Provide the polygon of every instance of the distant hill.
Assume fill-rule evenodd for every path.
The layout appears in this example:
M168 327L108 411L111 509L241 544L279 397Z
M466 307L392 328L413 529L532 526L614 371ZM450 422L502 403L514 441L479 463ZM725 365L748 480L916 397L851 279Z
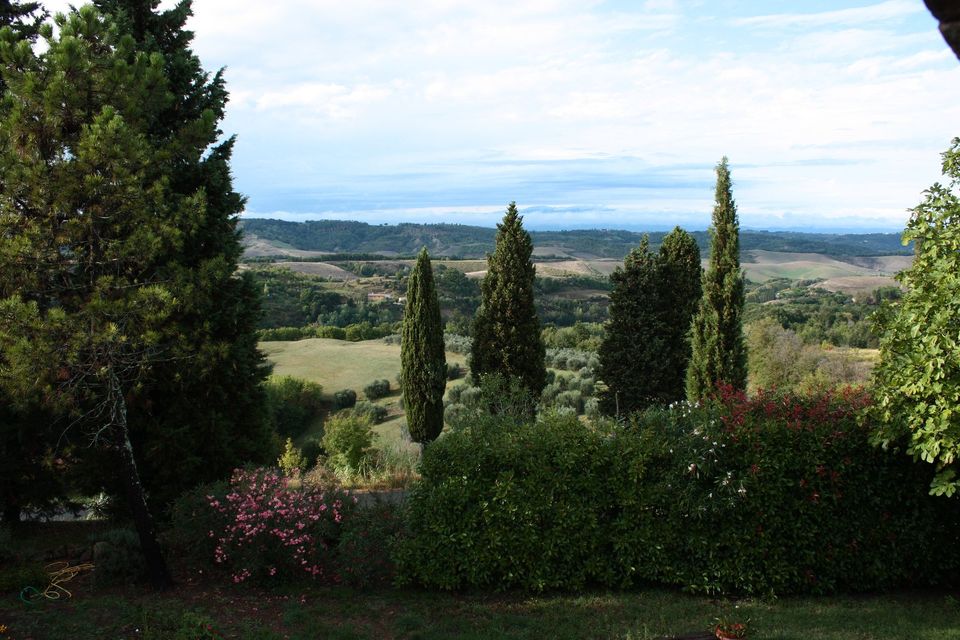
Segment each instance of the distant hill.
M433 256L454 256L462 258L482 258L493 250L496 229L456 224L419 224L375 225L353 221L325 220L298 222L254 218L241 220L241 226L248 238L248 256L285 255L303 257L311 253L364 253L391 256L416 254L424 245ZM902 246L899 233L835 234L741 230L742 252L754 250L793 253L813 253L842 258L912 255L912 248ZM537 255L571 259L622 258L639 243L644 234L625 230L594 229L565 231L531 231ZM709 245L708 233L700 231L692 233L705 255ZM666 232L650 232L651 245L657 246Z

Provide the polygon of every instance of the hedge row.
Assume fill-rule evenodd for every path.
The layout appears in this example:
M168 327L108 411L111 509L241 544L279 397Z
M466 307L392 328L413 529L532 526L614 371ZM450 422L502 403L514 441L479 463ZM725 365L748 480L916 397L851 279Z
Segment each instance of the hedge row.
M869 445L870 426L857 419L869 398L853 392L809 398L761 395L751 400L730 392L700 408L684 405L649 412L629 425L590 429L570 417L552 416L518 428L491 418L441 438L424 451L420 481L409 498L408 529L398 553L401 581L446 589L478 588L573 589L589 584L624 587L647 583L677 585L694 592L754 594L823 593L956 583L960 564L960 545L955 544L960 518L960 501L929 497L930 465L914 464L900 452L885 452Z

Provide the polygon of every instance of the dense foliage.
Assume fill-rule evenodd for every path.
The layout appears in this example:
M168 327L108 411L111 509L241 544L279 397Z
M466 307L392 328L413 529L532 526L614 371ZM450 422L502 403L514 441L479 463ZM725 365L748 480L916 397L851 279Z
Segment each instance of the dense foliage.
M904 241L913 241L917 251L913 265L897 277L906 289L903 299L880 317L880 361L875 371L875 384L878 396L876 415L880 422L876 439L887 447L905 444L908 453L936 467L937 473L931 492L940 495L953 495L960 486L957 470L957 456L960 452L960 195L960 138L955 138L949 150L943 154L943 172L947 185L936 184L926 191L924 201L914 209L904 235Z
M609 319L599 351L600 366L598 373L606 387L600 396L601 411L609 415L625 415L655 404L666 404L684 398L687 366L690 359L689 327L701 295L701 276L700 253L692 237L677 227L663 242L657 254L650 252L646 237L611 276L613 287L610 297Z
M321 418L327 406L321 385L305 380L289 376L280 376L268 380L265 385L269 419L274 432L283 438L297 438Z
M191 302L207 304L177 289L183 272L179 257L193 238L183 230L204 228L208 220L201 185L188 195L178 190L171 159L188 149L199 154L207 145L214 118L194 122L197 131L187 140L151 128L175 99L163 57L140 51L135 40L90 5L80 10L57 16L57 34L50 24L42 27L46 47L41 51L0 31L0 52L7 89L0 136L0 270L5 276L0 327L0 357L4 362L2 382L13 395L44 402L55 416L79 427L115 460L108 474L101 465L100 481L123 486L157 585L169 583L156 541L140 470L155 499L217 469L217 461L234 456L265 423L262 419L259 366L251 325L247 341L226 341L211 355L204 346L204 335L190 337L191 366L181 360ZM228 425L201 420L204 413L219 404L215 386L202 404L190 396L188 382L204 376L206 356L228 357L241 377L232 390L240 396L233 405L245 408L229 441L215 438L216 430ZM237 302L256 308L256 301L234 288L237 298L219 299L225 317ZM155 429L168 413L189 410L191 421L178 420L161 431ZM209 266L211 278L231 256L223 246ZM173 385L186 396L162 401ZM202 468L190 463L207 452L212 456ZM242 316L232 318L233 330L247 329ZM174 385L162 374L174 369L180 373ZM157 479L175 467L168 486ZM155 401L157 406L149 414L141 410Z
M385 397L391 393L391 386L388 379L378 379L365 386L363 389L365 396L370 400L375 400Z
M655 582L707 593L823 593L938 584L956 580L960 551L953 542L960 519L960 505L926 496L930 469L870 446L870 427L858 422L858 412L869 400L858 393L806 398L762 394L751 400L728 389L699 409L688 405L652 410L627 427L586 428L574 418L548 416L533 425L483 420L443 437L425 452L421 468L422 479L409 498L408 535L398 553L402 580L439 588L574 589L587 584L626 586Z
M447 379L447 370L442 321L428 252L423 248L410 276L407 292L407 300L402 328L401 357L401 384L409 434L415 443L428 443L437 438L443 427L443 396Z
M807 344L827 343L839 347L876 348L880 342L872 329L872 316L884 301L900 299L902 292L898 287L880 287L869 293L855 296L841 292L831 292L818 287L813 283L783 279L774 279L754 288L745 295L744 323L749 324L761 319L772 318L784 328L793 331Z
M739 389L745 389L747 381L747 356L744 341L742 322L745 292L744 275L740 268L739 227L736 205L733 198L731 179L726 156L716 167L717 177L712 225L710 229L711 247L709 265L703 278L703 296L691 327L692 354L687 373L687 396L692 402L705 397L720 383L730 384Z
M806 344L795 331L784 328L771 318L764 318L746 326L746 337L748 349L749 387L754 390L762 388L804 392L833 389L840 385L865 385L869 382L872 360L851 349L825 347L819 344Z
M344 305L350 306L353 301L336 292L325 289L322 280L317 277L297 273L280 267L250 269L251 276L256 286L261 293L262 311L257 328L297 327L317 322L319 318L337 311Z
M482 302L475 319L470 364L473 375L479 378L491 373L519 379L524 387L534 395L539 395L546 383L545 350L541 337L541 328L534 304L534 287L535 269L531 260L533 246L529 235L524 229L515 203L511 203L498 229L496 248L488 258L488 271L481 284Z
M318 488L305 484L298 486L272 469L237 469L228 482L202 486L180 498L174 508L170 544L196 564L226 572L235 583L250 581L275 584L308 579L334 583L340 581L335 553L345 523L355 512L355 500L342 491Z

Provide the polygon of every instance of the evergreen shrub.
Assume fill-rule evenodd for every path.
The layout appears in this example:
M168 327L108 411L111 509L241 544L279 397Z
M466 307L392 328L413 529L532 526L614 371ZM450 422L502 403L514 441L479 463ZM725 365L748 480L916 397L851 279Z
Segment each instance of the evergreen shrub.
M268 379L264 386L266 392L268 412L275 432L283 438L296 438L304 433L322 414L326 407L321 385L305 380L289 376Z
M355 391L351 389L345 389L334 393L334 404L336 409L345 409L354 407L357 401L357 395Z
M960 502L928 496L931 468L869 445L871 426L860 417L870 398L858 391L804 397L764 394L751 398L727 389L701 406L681 404L640 414L624 427L611 423L595 430L553 412L535 424L486 419L445 436L424 451L420 482L409 497L408 534L397 553L401 581L448 589L465 588L577 589L586 584L628 587L654 582L701 593L768 594L855 592L956 583L960 559L955 533L960 525Z
M386 396L391 392L389 380L383 379L376 380L363 388L363 392L369 400L375 400Z
M388 414L387 408L383 406L374 404L367 401L359 401L351 411L352 414L368 421L373 424L379 424L385 420Z
M113 529L91 537L89 542L94 543L94 560L95 564L94 579L97 586L102 587L135 583L146 578L146 566L138 536L132 529Z

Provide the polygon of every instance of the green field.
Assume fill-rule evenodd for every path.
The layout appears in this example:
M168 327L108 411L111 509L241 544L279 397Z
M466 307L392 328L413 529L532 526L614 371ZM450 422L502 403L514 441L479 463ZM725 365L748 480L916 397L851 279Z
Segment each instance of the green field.
M393 389L397 388L401 368L400 357L400 346L387 344L379 340L356 342L317 338L297 341L277 342L261 342L260 347L274 367L273 376L292 376L315 382L323 386L325 393L330 394L342 389L354 389L362 399L362 388L375 380L385 378L389 380ZM400 403L399 393L395 392L375 402L388 408L388 418L382 424L374 426L382 444L399 442L401 430L406 423ZM466 366L466 356L447 352L447 363ZM459 381L450 381L448 387Z

